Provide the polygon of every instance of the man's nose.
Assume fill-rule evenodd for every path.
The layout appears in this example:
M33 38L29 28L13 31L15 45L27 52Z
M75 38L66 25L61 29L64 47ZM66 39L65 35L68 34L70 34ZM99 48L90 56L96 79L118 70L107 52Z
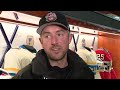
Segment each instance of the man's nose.
M58 40L56 36L53 36L51 39L51 43L52 45L57 44Z

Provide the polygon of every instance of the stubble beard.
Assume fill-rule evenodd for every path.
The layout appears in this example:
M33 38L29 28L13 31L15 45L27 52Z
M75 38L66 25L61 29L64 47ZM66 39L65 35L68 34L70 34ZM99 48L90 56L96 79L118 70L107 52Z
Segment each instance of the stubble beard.
M48 59L54 61L59 61L64 59L67 54L67 51L68 49L63 50L64 49L60 50L62 49L59 49L59 52L54 52L51 48L49 52L47 52Z

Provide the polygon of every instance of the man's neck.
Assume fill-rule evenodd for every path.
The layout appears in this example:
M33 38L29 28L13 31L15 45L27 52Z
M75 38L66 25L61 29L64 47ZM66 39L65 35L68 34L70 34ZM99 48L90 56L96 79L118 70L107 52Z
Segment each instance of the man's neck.
M64 59L57 61L53 60L49 60L51 66L58 66L59 68L63 68L67 66L68 66L67 57L67 55Z

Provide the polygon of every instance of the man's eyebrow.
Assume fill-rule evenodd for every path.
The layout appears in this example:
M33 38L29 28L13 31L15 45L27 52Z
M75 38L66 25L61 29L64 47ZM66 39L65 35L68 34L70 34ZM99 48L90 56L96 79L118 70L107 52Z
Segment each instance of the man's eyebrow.
M50 32L45 31L43 32L41 33L43 34L49 34Z
M56 31L58 32L64 32L66 30L62 29L60 30Z

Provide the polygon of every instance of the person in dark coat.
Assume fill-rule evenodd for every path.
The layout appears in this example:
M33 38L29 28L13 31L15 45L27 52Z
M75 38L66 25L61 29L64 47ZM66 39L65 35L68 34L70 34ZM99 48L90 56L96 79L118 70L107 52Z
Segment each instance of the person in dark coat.
M37 32L40 36L40 38L39 39L42 45L43 49L39 50L36 55L36 56L29 65L28 65L17 73L12 79L94 79L94 74L88 66L87 63L85 63L83 59L79 57L79 55L69 49L69 45L71 41L72 37L72 34L70 34L70 28L65 16L59 12L55 12L49 12L44 16L41 19L39 23L39 29L38 27Z

